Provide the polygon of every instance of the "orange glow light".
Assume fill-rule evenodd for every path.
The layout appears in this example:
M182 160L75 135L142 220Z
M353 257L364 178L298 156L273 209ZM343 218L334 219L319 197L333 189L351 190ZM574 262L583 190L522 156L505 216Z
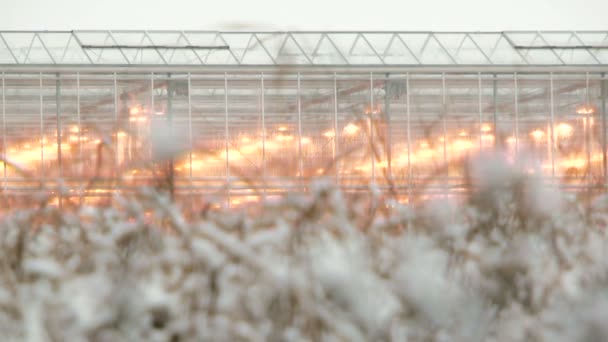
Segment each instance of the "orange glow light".
M534 140L539 141L544 138L545 133L541 130L537 129L533 131L530 134Z
M358 126L352 123L349 123L348 125L344 127L343 132L344 134L349 135L355 135L360 129Z
M325 136L327 138L331 138L335 137L335 132L333 130L329 130L325 132L324 131L323 136Z
M490 134L483 134L481 137L482 140L489 141L493 141L495 139L494 135Z
M580 169L584 168L586 165L586 161L582 158L575 157L573 158L569 158L565 160L561 163L562 167L566 168L567 169L571 168Z
M561 123L556 126L557 134L561 137L567 137L571 136L573 132L573 128L572 125L565 123Z
M284 142L291 141L295 138L294 137L290 135L277 135L275 139L280 142Z
M486 133L491 131L492 129L492 127L488 124L483 124L481 127L481 132L482 132Z
M459 139L452 144L452 147L457 151L465 151L473 148L474 146L472 142L467 140Z
M586 107L582 106L584 107L579 107L576 111L577 114L585 115L592 114L594 113L594 109L591 107Z
M140 113L140 109L137 107L131 107L129 111L130 115L138 115Z

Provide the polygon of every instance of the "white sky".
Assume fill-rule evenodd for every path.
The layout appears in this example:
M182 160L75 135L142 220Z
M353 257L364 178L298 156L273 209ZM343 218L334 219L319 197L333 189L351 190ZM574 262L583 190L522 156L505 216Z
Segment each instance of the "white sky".
M256 1L214 0L147 0L0 0L0 30L33 29L39 30L70 29L190 29L213 30L438 30L454 31L459 30L548 30L553 29L608 30L608 0L461 0L457 1L439 0L375 0L371 1L319 0L260 0Z

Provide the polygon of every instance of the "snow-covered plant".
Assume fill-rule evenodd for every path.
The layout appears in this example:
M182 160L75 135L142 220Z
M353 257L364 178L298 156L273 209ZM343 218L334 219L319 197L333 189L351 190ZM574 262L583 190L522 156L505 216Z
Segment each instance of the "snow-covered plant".
M497 156L469 162L466 169L471 192L457 201L438 198L402 205L371 187L368 196L345 196L331 180L316 181L306 196L288 196L250 213L226 210L210 211L201 216L187 214L166 195L145 187L135 196L115 196L112 207L40 207L12 212L0 224L0 329L4 340L135 341L371 341L599 341L608 339L603 319L608 312L607 249L608 196L604 195L584 199L547 186L544 181L525 174Z

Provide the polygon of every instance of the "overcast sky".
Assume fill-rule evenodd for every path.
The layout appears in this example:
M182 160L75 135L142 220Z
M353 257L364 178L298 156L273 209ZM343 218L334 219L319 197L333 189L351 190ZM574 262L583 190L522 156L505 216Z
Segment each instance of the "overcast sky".
M297 1L281 0L211 0L99 0L95 1L79 0L0 0L0 29L7 30L30 29L43 30L66 29L169 29L232 30L442 30L453 31L458 30L493 31L524 29L543 30L557 29L608 30L608 0L447 0L375 0L371 1L351 0L301 0Z

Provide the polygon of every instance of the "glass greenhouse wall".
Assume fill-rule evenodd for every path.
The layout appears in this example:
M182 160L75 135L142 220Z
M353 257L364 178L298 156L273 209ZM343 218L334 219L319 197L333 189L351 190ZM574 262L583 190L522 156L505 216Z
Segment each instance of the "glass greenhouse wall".
M29 32L31 42L20 50L10 46L7 32L1 35L6 46L2 68L1 182L4 208L21 204L42 188L51 190L50 204L107 202L114 191L134 191L140 184L166 188L178 197L192 202L210 198L229 206L239 206L291 192L305 192L313 178L331 177L348 192L367 191L371 182L405 202L414 196L457 195L471 186L465 159L482 151L500 151L510 162L522 162L527 173L547 176L547 181L570 189L604 189L608 182L606 147L606 99L608 91L604 47L608 34L591 43L569 41L560 45L515 45L516 34L495 33L497 44L510 42L513 54L521 60L498 65L493 62L507 53L485 50L472 33L453 34L462 45L474 42L477 47L455 49L436 33L416 33L438 43L434 52L410 48L404 33L384 33L384 50L378 48L375 33L318 33L317 52L307 51L297 33L277 33L277 46L300 42L300 55L292 53L287 61L280 63L282 50L263 47L262 35L271 33L247 33L248 41L240 51L233 45L184 45L159 45L150 33L135 33L151 41L118 42L111 31L95 33L114 40L83 44L85 33L64 32L63 60L42 33ZM204 64L200 52L210 48L209 58L219 46L220 54L231 55L238 63L217 62ZM261 45L271 59L269 65L245 63L246 55L255 56ZM170 53L193 53L189 61L167 66ZM488 57L485 63L460 64L477 49ZM93 59L91 50L125 60ZM434 64L442 50L452 59L442 64ZM541 53L556 59L539 66L527 60L543 61ZM348 44L341 44L338 35L353 35ZM586 52L587 64L571 61ZM333 46L335 52L319 53L324 45ZM404 49L392 51L397 38ZM366 42L369 52L354 48ZM405 64L406 53L417 60ZM164 33L186 37L186 33ZM80 50L82 60L73 59Z

